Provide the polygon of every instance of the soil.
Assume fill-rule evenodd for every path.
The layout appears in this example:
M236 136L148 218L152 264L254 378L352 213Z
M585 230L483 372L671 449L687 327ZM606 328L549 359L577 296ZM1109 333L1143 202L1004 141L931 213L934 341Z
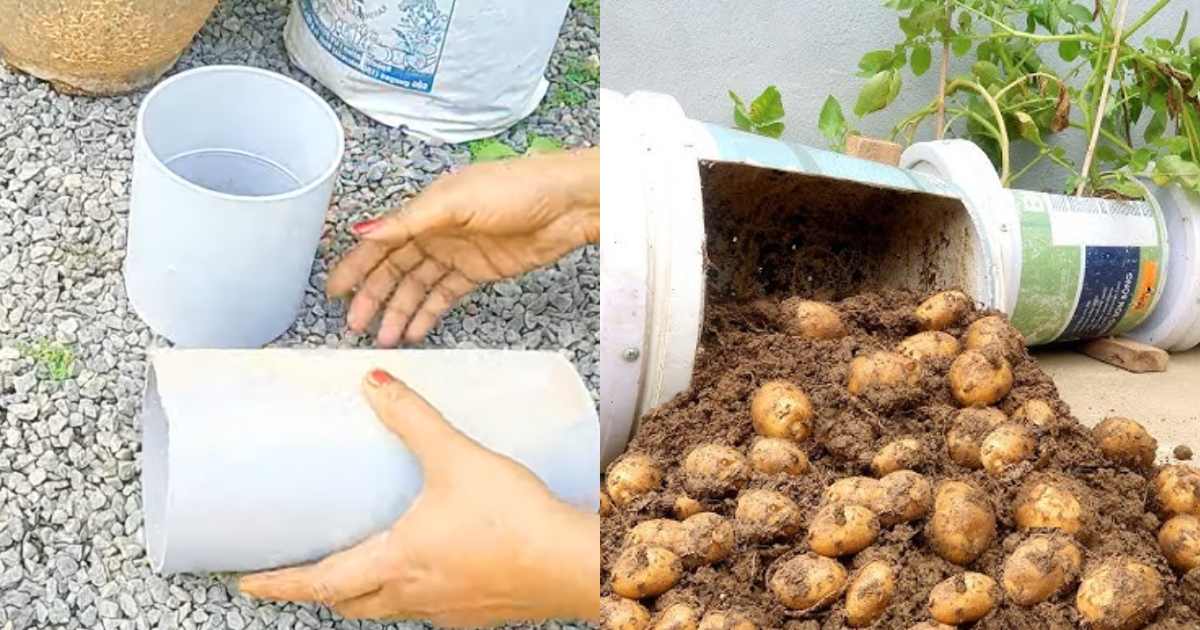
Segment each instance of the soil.
M620 550L627 529L650 518L672 518L673 501L684 493L680 462L690 449L704 443L724 444L746 453L755 435L749 417L749 401L757 386L770 379L788 379L804 388L815 409L814 435L800 444L810 458L811 470L802 476L753 474L746 488L771 488L787 494L802 508L805 528L818 508L823 490L834 480L851 475L871 475L869 461L881 446L900 437L917 437L926 449L926 463L917 469L935 483L951 479L966 480L985 492L997 517L998 533L993 546L965 569L986 573L1000 582L1002 564L1012 550L1030 534L1015 530L1011 506L1022 483L1043 476L1058 477L1078 490L1092 517L1078 538L1086 554L1085 571L1105 558L1119 553L1147 563L1159 571L1166 590L1165 602L1148 626L1161 630L1200 627L1200 568L1185 576L1169 568L1155 541L1160 520L1149 491L1154 470L1134 470L1109 464L1059 397L1053 382L1024 350L1013 363L1014 388L997 406L1009 416L1025 400L1038 397L1051 403L1059 418L1039 431L1037 456L997 477L956 465L946 454L945 436L957 407L946 382L949 360L926 362L921 390L886 399L852 398L846 390L848 364L855 356L892 348L919 329L912 314L922 295L897 291L843 295L835 290L818 296L823 299L846 298L835 302L849 333L838 340L806 340L787 334L780 318L782 295L759 286L742 291L711 292L692 388L644 418L628 450L650 455L665 473L663 486L602 518L602 591L609 595L609 569ZM762 627L807 630L847 627L841 598L818 612L800 613L783 608L765 586L775 564L808 551L803 533L784 543L757 543L739 538L735 553L725 561L686 572L679 584L658 598L643 601L653 614L682 599L706 611L737 611ZM929 619L927 600L933 586L965 570L933 554L924 535L924 519L884 529L873 546L841 561L850 572L880 557L898 566L897 592L888 610L872 627L903 629ZM1005 602L970 627L980 629L1083 628L1071 590L1027 609ZM733 519L736 496L701 500L706 509ZM961 338L967 324L989 313L976 310L946 332ZM770 281L796 285L775 276Z

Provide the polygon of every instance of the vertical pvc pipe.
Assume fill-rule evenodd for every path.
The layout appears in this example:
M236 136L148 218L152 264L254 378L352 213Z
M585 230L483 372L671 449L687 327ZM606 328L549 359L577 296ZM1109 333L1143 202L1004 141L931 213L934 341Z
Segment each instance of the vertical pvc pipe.
M288 77L251 67L211 66L175 75L152 90L143 102L138 115L125 278L128 295L135 310L154 331L185 347L253 347L265 344L284 332L295 319L310 272L344 148L343 129L331 108L311 90Z

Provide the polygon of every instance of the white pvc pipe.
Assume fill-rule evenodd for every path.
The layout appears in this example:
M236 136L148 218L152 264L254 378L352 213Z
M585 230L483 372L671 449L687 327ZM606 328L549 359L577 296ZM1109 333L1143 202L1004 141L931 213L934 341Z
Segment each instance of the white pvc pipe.
M125 279L130 302L149 327L182 347L257 347L284 333L294 320L307 283L344 148L344 133L333 110L312 90L287 77L256 68L233 66L210 66L178 74L155 87L142 102L137 121Z
M141 420L143 433L142 484L147 553L155 570L164 573L256 570L317 560L392 525L422 488L421 469L402 441L380 423L361 394L361 380L371 368L383 367L418 391L455 426L482 445L528 466L561 499L589 512L598 509L599 429L593 399L569 362L557 353L470 350L388 351L270 350L252 351L168 350L152 354Z

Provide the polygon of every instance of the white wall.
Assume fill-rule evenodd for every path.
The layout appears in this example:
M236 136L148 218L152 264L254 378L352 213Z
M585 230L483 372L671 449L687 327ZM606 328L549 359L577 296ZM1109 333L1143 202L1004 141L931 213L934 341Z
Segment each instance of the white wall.
M619 91L652 90L674 95L692 118L732 126L729 88L750 99L771 83L781 88L787 113L785 138L820 147L826 144L816 127L817 115L830 92L839 99L852 123L869 135L886 136L901 115L917 110L936 95L937 53L932 68L920 79L905 72L905 86L899 99L885 110L854 121L852 110L862 80L854 75L860 55L870 50L890 46L901 39L895 11L883 8L881 0L602 0L602 85ZM1175 0L1137 34L1173 37L1186 6L1193 9L1189 37L1200 33L1200 0ZM1020 186L1028 188L1059 188L1062 184L1049 180L1044 172L1022 179ZM1064 138L1067 149L1077 162L1082 161L1083 137ZM1154 0L1130 0L1129 21L1153 4Z

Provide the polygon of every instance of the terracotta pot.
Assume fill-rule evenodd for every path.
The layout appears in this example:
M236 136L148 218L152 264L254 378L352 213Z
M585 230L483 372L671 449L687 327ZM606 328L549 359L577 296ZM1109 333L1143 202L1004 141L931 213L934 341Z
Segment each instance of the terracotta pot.
M7 64L27 73L52 82L57 89L68 93L113 94L129 92L154 82L171 68L214 9L217 0L0 0L0 55Z

